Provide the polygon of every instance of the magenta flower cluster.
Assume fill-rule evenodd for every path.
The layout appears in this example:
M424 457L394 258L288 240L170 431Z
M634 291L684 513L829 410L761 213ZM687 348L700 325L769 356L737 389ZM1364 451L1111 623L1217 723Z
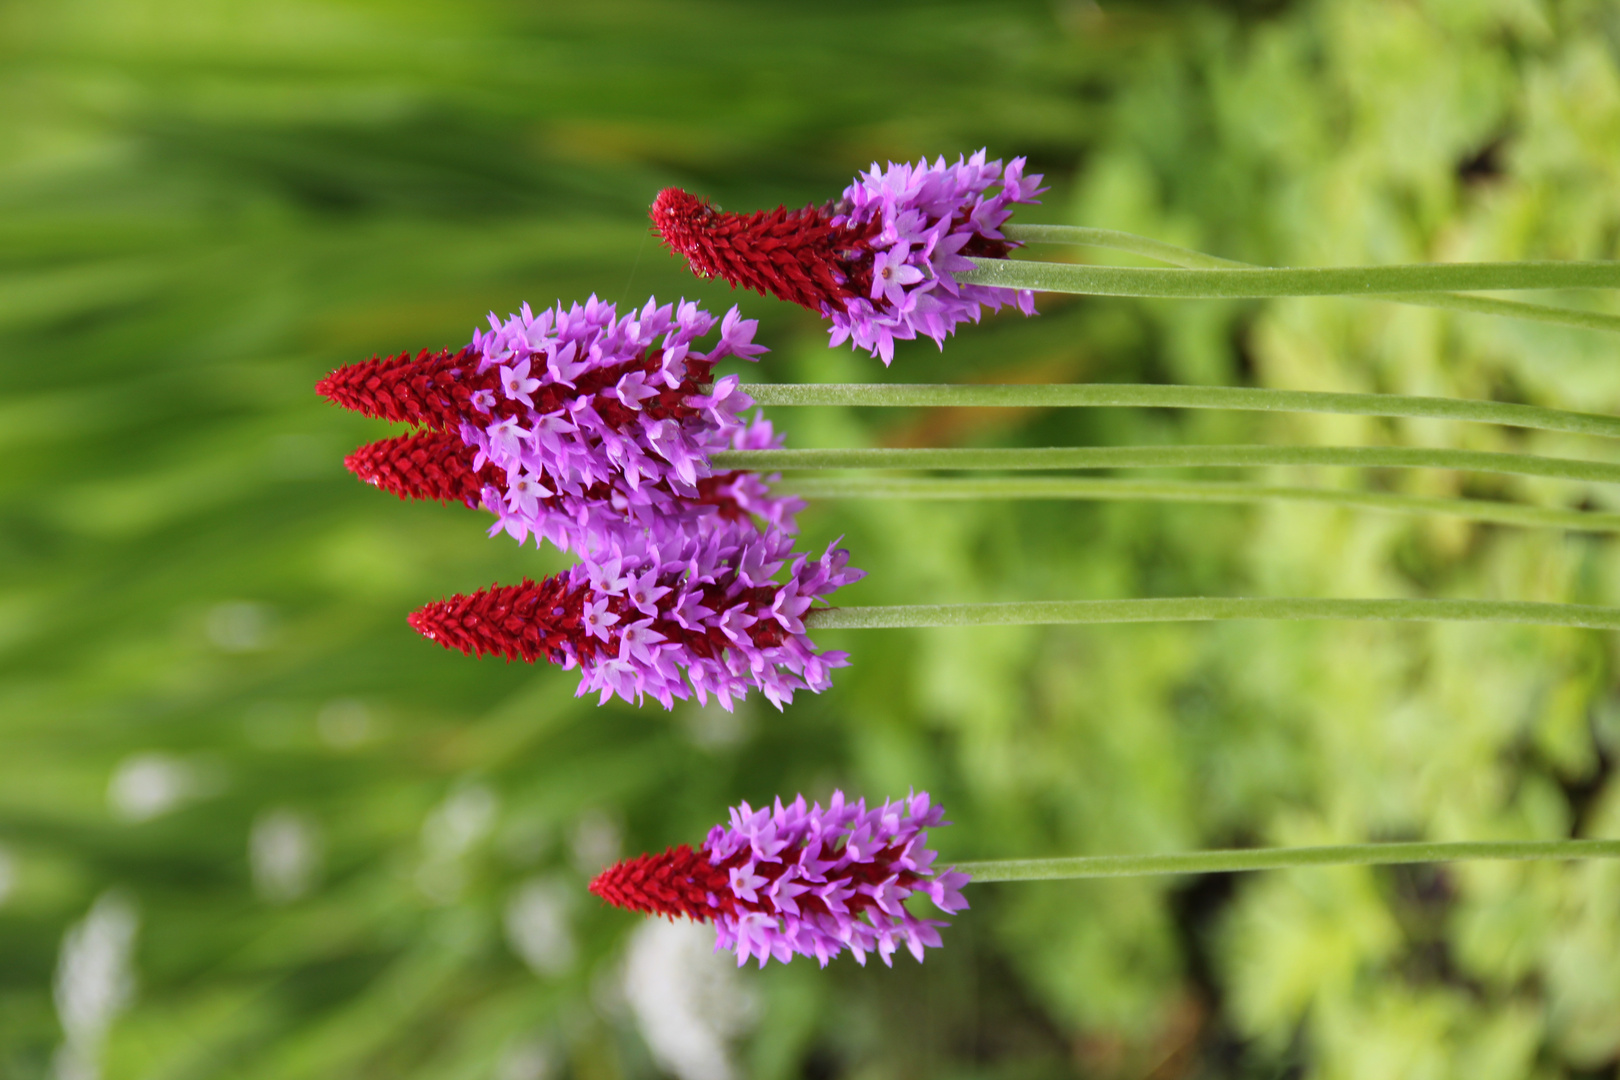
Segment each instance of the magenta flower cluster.
M794 954L814 957L823 966L847 948L861 965L873 951L888 965L902 944L921 963L927 947L939 947L942 921L918 918L904 907L909 897L920 893L947 914L968 908L960 892L971 876L954 868L934 869L936 853L927 848L926 828L945 824L942 810L923 792L869 810L863 799L850 803L836 791L824 810L818 803L808 808L803 797L756 811L745 802L730 811L730 825L717 825L697 851L685 844L621 861L602 871L590 884L591 892L617 907L647 914L714 922L718 949L733 949L740 967L749 959L789 961Z
M892 163L881 171L876 163L845 190L830 222L836 228L867 233L872 258L869 294L845 300L842 311L829 304L824 312L831 321L831 345L849 341L891 363L895 340L911 340L921 333L941 345L961 321L979 321L982 306L995 310L1012 301L1026 316L1034 313L1033 292L956 283L952 273L973 269L966 255L1002 256L1010 248L999 228L1011 215L1012 204L1036 202L1041 175L1023 176L1026 158L1015 158L1003 169L1000 160L986 162L986 149L950 166L941 156L931 167L924 158L914 165ZM998 180L1002 186L993 196L986 193Z
M725 708L756 687L779 708L799 689L823 691L846 655L816 652L801 620L813 603L863 575L847 566L848 554L832 546L818 559L793 554L794 517L803 501L770 493L766 477L744 471L714 473L708 456L719 449L772 449L782 443L769 421L740 415L752 404L735 376L713 379L714 363L728 355L751 359L764 349L752 343L756 324L732 311L719 321L693 303L646 307L625 316L593 297L586 303L496 319L463 350L375 360L339 369L317 384L323 396L366 415L417 424L424 430L364 446L345 461L358 477L402 496L482 503L498 517L495 528L523 542L531 535L580 554L581 563L544 581L485 589L427 604L408 617L413 628L451 649L582 668L584 691L634 701L716 697ZM717 328L720 339L705 353L695 343ZM791 562L785 585L773 580Z
M458 433L475 452L474 471L493 464L505 474L504 488L486 485L482 501L499 519L490 534L505 531L521 542L533 534L567 550L587 550L602 539L646 528L665 530L716 519L716 491L773 526L791 531L800 499L771 496L764 480L755 474L734 473L711 485L710 453L729 448L775 448L781 444L768 421L741 417L752 404L735 375L719 379L708 393L695 393L718 360L732 355L751 360L766 349L751 343L758 321L741 319L735 306L719 323L719 341L705 354L694 346L717 325L715 318L692 302L660 306L652 299L642 309L618 318L615 306L592 297L587 303L532 312L528 305L504 321L490 313L491 330L475 334L470 349L480 357L476 374L498 379L472 394Z
M715 826L702 848L712 866L726 866L730 893L738 902L715 916L719 948L734 950L740 965L752 957L762 966L770 957L785 962L794 954L815 957L823 967L846 947L863 966L868 953L875 951L887 966L901 944L920 962L926 947L939 947L942 921L917 918L903 906L908 896L920 892L947 915L968 907L959 890L970 878L956 870L933 871L936 853L926 847L926 828L944 824L942 807L932 805L926 792L868 809L863 798L849 803L836 791L824 810L819 803L807 808L802 795L786 806L777 798L774 808L753 810L746 802L731 810L729 826Z
M834 543L818 558L792 554L793 540L779 529L758 529L749 521L723 521L700 531L653 530L609 536L580 563L545 581L492 588L431 603L412 614L410 624L430 639L474 655L498 654L510 659L545 660L583 672L578 694L600 692L602 703L615 696L635 703L650 695L666 707L694 695L705 704L711 694L727 710L751 688L758 688L779 710L801 688L819 692L829 687L831 669L848 665L846 653L818 652L806 632L804 617L815 601L864 576ZM791 558L784 584L773 580Z
M586 632L605 648L573 651L562 663L578 662L583 676L578 693L599 692L603 703L614 695L631 702L649 695L667 707L694 694L702 704L712 695L727 710L753 686L779 709L801 688L819 693L831 686L830 670L849 665L846 652L817 652L801 620L815 601L864 576L864 571L848 567L848 552L831 544L819 558L792 554L793 539L776 529L759 530L744 521L686 534L650 532L611 541L608 547L571 570L570 579L589 586L581 616ZM791 558L784 584L773 580Z

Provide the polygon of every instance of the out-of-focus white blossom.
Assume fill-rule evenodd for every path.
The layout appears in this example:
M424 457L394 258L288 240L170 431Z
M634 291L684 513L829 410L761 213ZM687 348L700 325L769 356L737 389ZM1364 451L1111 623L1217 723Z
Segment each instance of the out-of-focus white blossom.
M461 860L477 844L487 838L494 829L499 809L499 799L490 788L480 783L471 783L458 788L426 816L422 829L423 862L416 873L417 886L430 901L441 904L454 902L460 894L466 876Z
M245 601L233 601L216 605L207 613L204 628L208 641L225 653L250 653L268 648L274 629L274 612L267 604Z
M423 846L431 857L458 857L489 833L494 824L498 808L498 800L494 792L483 784L469 784L452 793L425 819L422 832Z
M572 968L578 953L570 922L570 915L576 899L577 887L557 878L535 877L525 882L512 893L506 906L504 921L507 940L513 950L537 974L548 977L562 975Z
M754 710L747 707L752 701L746 701L727 711L716 702L685 709L681 715L687 735L696 746L705 751L712 753L728 750L740 745L750 737L754 726Z
M263 899L273 903L286 903L306 895L318 880L322 857L320 830L307 815L283 806L261 812L254 821L249 840L249 857L255 889Z
M380 726L371 708L364 702L354 698L336 698L324 704L316 714L317 733L324 742L336 749L351 750L371 742L380 732Z
M0 847L0 906L4 905L16 887L17 881L17 873L14 859L7 849Z
M604 812L595 810L583 813L575 823L569 838L576 869L584 876L591 877L607 865L617 860L622 848L622 829L615 819Z
M630 938L624 977L624 994L648 1048L659 1065L681 1080L731 1080L736 1075L727 1043L751 1028L757 1015L757 1001L728 958L715 953L713 933L699 923L680 920L649 919Z
M98 1080L101 1048L111 1024L133 999L134 987L132 956L139 919L131 901L119 892L102 893L84 919L70 927L63 938L53 985L56 1011L65 1036L52 1064L56 1080Z
M555 1072L556 1051L550 1040L538 1035L511 1040L503 1049L495 1067L494 1080L548 1080Z
M154 819L176 810L185 803L215 794L223 786L216 771L170 754L159 752L144 752L128 756L116 766L109 781L107 796L109 808L115 817L130 823L138 823Z

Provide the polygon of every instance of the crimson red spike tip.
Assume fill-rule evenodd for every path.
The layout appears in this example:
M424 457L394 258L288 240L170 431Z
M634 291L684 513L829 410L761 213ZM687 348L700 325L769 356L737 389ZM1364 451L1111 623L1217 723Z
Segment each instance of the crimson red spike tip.
M486 484L503 490L507 481L504 471L487 462L480 470L473 470L474 451L457 436L446 432L430 431L387 439L362 446L345 458L345 465L358 479L403 498L459 502L471 507L479 505Z
M588 886L592 893L612 905L634 912L672 917L680 916L700 920L712 919L717 909L710 903L710 898L722 895L727 891L727 872L712 865L704 855L683 844L659 854L645 854L610 866L597 875Z
M456 352L423 350L413 359L408 352L340 367L317 383L316 392L339 406L372 418L420 424L449 431L459 423L459 400L479 388L471 378L455 376L477 363L468 348Z
M834 227L827 209L812 206L789 212L785 207L743 215L721 211L706 201L675 187L661 191L649 211L655 230L673 252L686 258L693 272L704 277L717 277L733 285L796 303L820 314L827 308L843 310L847 301L860 294L852 289L864 272L851 256L863 252L868 243L864 232Z
M472 656L499 655L509 660L561 660L564 643L571 644L575 653L592 654L594 640L582 631L580 616L584 586L570 588L564 575L557 575L537 583L526 578L517 586L497 586L427 604L406 617L410 626L429 639Z

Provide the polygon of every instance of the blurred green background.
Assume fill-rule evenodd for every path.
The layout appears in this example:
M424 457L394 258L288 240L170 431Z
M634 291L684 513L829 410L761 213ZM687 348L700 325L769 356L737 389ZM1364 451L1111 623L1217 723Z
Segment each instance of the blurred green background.
M490 0L13 0L0 6L0 1075L9 1078L728 1078L1613 1076L1620 1049L1620 866L1501 865L980 887L926 965L711 967L699 938L598 907L583 883L609 857L696 839L737 800L845 789L877 799L927 787L957 823L934 838L955 859L1353 840L1620 836L1620 709L1612 640L1598 633L1523 627L1251 624L825 633L855 658L830 692L775 711L600 707L573 699L575 674L465 658L420 640L402 617L425 600L563 566L560 557L485 538L483 514L397 501L353 481L340 458L386 430L316 399L319 375L374 353L461 344L488 311L597 295L739 303L773 351L747 377L791 381L1152 381L1459 395L1620 411L1620 341L1592 333L1355 301L1157 302L1044 298L1040 318L994 317L949 343L903 346L893 368L838 350L807 312L692 278L650 237L644 210L659 187L679 183L734 210L825 201L871 162L974 150L1027 156L1053 189L1020 219L1128 229L1240 259L1289 265L1620 256L1620 6L1609 0L1257 0L1242 4L600 2L589 6ZM853 503L816 504L803 518L807 545L843 534L868 576L844 603L1179 595L1453 596L1620 603L1620 556L1605 538L1298 506ZM895 412L780 409L791 446L1295 441L1517 449L1614 459L1597 440L1437 422L1133 410ZM1290 469L1269 479L1615 508L1611 492L1531 479Z

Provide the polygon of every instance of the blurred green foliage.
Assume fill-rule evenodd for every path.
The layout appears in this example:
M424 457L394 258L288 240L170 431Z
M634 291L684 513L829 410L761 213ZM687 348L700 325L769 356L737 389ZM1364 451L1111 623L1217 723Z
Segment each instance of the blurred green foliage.
M597 908L582 884L604 857L698 839L732 802L843 788L877 798L928 787L958 823L934 838L949 858L1163 850L1245 843L1620 835L1620 712L1613 643L1598 633L1517 627L1234 624L825 634L856 657L832 691L775 712L603 707L573 699L574 675L452 655L415 637L402 615L438 595L554 571L561 558L484 538L479 514L391 500L347 476L341 455L384 431L313 397L321 373L375 353L461 343L485 313L561 299L692 296L757 317L771 354L748 377L783 380L1149 380L1476 396L1610 412L1620 409L1616 341L1595 334L1364 302L1174 303L1046 298L1040 319L992 318L949 344L905 347L891 370L826 345L807 313L691 277L648 236L645 205L673 182L740 209L826 200L871 161L975 150L1028 155L1053 188L1028 219L1121 228L1259 263L1304 264L1620 256L1620 9L1608 0L1323 0L1241 5L607 2L588 6L492 0L10 0L0 13L0 805L0 1076L72 1075L63 1035L110 1078L501 1077L657 1075L619 984L630 917ZM1154 1076L1493 1077L1584 1075L1620 1058L1620 866L1485 866L982 887L924 967L793 966L743 974L757 1023L736 1045L737 1069L758 1077ZM812 507L806 543L843 535L869 574L849 603L1210 594L1493 597L1620 604L1620 557L1604 539L1312 507L847 503ZM1613 457L1593 439L1423 422L1133 410L903 413L797 409L779 414L794 446L1288 441L1398 443ZM67 1001L58 956L95 901L138 918L128 1011ZM1274 479L1614 507L1611 492L1536 480L1291 469ZM522 947L527 901L551 905L573 950Z

